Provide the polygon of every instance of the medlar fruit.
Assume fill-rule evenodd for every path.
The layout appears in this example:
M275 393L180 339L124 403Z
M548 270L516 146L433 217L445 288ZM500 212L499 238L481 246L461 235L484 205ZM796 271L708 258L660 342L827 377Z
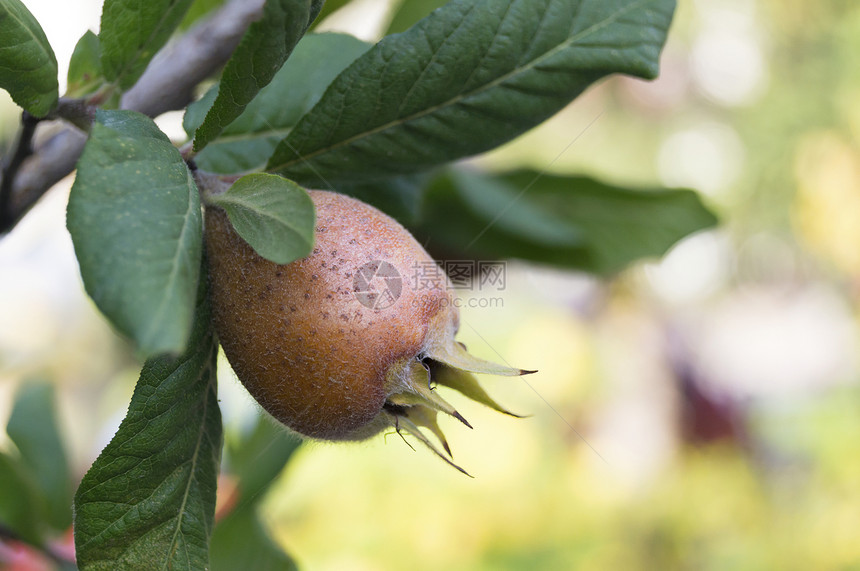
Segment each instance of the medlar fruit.
M213 206L206 209L205 230L214 325L226 355L238 378L264 409L289 428L307 437L331 440L357 440L367 438L388 427L410 433L451 464L419 428L423 427L435 434L450 457L450 449L435 419L438 411L468 422L436 392L435 385L449 386L471 398L506 413L478 384L471 372L516 376L528 372L483 361L470 355L454 338L460 320L448 278L407 230L388 215L356 199L335 192L309 191L316 208L315 248L310 256L281 266L258 255L233 229L224 211Z

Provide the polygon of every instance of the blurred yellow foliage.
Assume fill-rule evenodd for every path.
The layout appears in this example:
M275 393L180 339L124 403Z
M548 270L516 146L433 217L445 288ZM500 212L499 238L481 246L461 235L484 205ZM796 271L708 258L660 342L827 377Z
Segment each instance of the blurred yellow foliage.
M860 274L860 163L857 149L853 147L835 132L826 131L809 134L800 140L795 160L795 174L797 182L797 192L793 208L794 219L799 235L815 253L830 261L841 271L855 275Z

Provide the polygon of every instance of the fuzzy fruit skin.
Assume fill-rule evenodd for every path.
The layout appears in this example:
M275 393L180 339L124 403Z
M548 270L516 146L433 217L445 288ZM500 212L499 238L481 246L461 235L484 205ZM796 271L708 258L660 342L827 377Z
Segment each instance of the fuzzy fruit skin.
M411 279L418 265L434 261L402 225L373 207L344 195L325 191L309 191L317 212L316 241L312 256L281 266L259 256L236 234L222 209L206 209L205 230L214 324L228 360L240 380L263 407L286 426L308 437L335 440L367 438L387 425L378 419L392 388L392 379L404 363L422 354L427 342L441 329L456 330L458 314L444 276L440 274L430 288L413 289ZM359 303L354 294L354 278L359 267L375 260L383 260L397 268L404 282L399 299L389 308L375 310Z

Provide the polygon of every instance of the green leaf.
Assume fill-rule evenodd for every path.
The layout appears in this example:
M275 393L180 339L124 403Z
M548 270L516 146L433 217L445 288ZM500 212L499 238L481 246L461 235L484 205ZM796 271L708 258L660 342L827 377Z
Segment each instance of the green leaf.
M519 188L467 170L451 170L452 181L473 212L482 218L494 222L494 226L510 234L530 239L548 245L562 247L579 245L584 241L581 231L560 217L552 216L553 212L545 212L534 203L534 196L529 196L520 202L517 198ZM527 181L521 188L525 188L532 181ZM574 197L570 194L568 200Z
M370 45L346 34L325 33L306 35L299 43L291 56L266 87L251 101L240 116L195 157L195 162L204 170L220 173L236 173L262 169L278 143L296 123L320 98L328 85L345 67L370 48ZM189 106L184 119L184 129L191 137L203 121L218 91L217 85L200 100Z
M46 520L57 530L65 530L70 526L72 518L72 484L65 451L57 424L55 413L55 401L53 385L46 383L30 383L23 386L17 396L7 427L7 433L18 449L23 465L27 467L32 476L32 483L45 501L46 511Z
M657 74L659 57L674 10L675 0L453 0L404 33L387 37L340 74L317 104L277 147L266 168L309 187L324 179L335 185L340 181L355 182L411 173L496 147L549 118L598 79L615 72L650 78Z
M33 545L40 546L43 542L43 526L39 516L39 510L33 508L41 503L38 493L32 481L33 475L15 458L5 453L0 451L0 512L0 525L11 530L23 540Z
M237 508L216 525L212 540L211 567L212 571L233 571L243 569L258 571L288 571L297 569L295 562L273 541L261 520L255 505Z
M105 76L108 81L116 83L123 90L130 88L141 76L152 58L166 42L182 20L192 0L105 0L102 13L99 38L101 42L102 56L101 60Z
M549 176L530 171L509 174L503 178L511 189L521 189L535 181L527 193L531 203L544 212L548 212L581 230L586 238L594 263L593 270L600 273L611 273L619 270L631 262L641 258L653 258L663 255L675 243L690 234L717 225L718 219L702 202L698 194L690 189L632 189L607 184L585 177Z
M278 264L286 264L309 255L313 247L315 216L313 204L306 191L291 181L275 175L256 173L239 178L224 194L210 196L208 202L225 210L230 221L239 235L261 256Z
M425 191L420 210L422 221L410 228L421 243L426 244L436 257L454 259L481 258L491 260L514 258L536 261L563 267L582 269L592 265L585 240L576 227L566 228L561 221L525 205L526 200L518 201L495 222L500 210L511 204L519 189L507 187L504 183L491 177L453 170L433 181ZM497 211L489 213L473 202L475 194L485 194L484 199L497 201ZM469 179L480 184L469 194L470 184L464 182ZM514 220L524 207L527 214L520 220ZM549 228L543 229L543 222L548 222ZM535 237L530 234L529 229L534 229Z
M215 101L194 136L194 150L199 151L220 134L224 128L239 116L262 88L268 84L287 59L309 24L311 13L311 0L266 0L262 18L252 23L224 69Z
M0 0L0 88L7 90L16 104L35 116L42 117L54 108L58 99L58 71L56 57L39 23L19 0Z
M448 3L448 0L401 0L393 14L389 25L385 35L400 33L407 30L416 23L427 16L434 10L443 6Z
M86 289L97 305L120 331L134 339L146 355L164 352L179 353L184 349L191 327L202 248L202 218L198 193L189 171L177 150L149 118L131 111L99 111L78 166L77 176L70 195L67 220Z
M238 491L239 499L235 508L216 524L212 540L211 564L213 571L241 569L268 570L277 571L295 569L295 563L271 538L260 518L258 510L259 503L272 483L290 459L303 440L287 431L277 421L262 413L250 433L241 438L227 442L227 462L230 470L238 479Z
M637 259L661 256L676 242L687 235L714 225L718 220L702 203L697 194L689 190L634 190L606 184L586 177L571 177L544 175L531 171L521 171L495 178L470 172L453 172L436 180L426 192L422 210L423 223L414 229L420 241L429 240L431 248L446 255L491 259L516 258L601 274L612 274Z
M92 32L88 30L80 39L76 45L70 61L67 79L67 97L79 98L95 92L104 82L101 65L101 50L98 36Z
M81 570L150 569L195 570L207 568L210 536L213 528L217 478L222 440L220 411L217 404L215 368L217 349L210 327L210 308L202 279L192 340L186 353L178 357L162 356L148 360L143 368L126 416L117 433L84 477L75 497L75 539L77 558Z
M287 431L276 421L267 415L261 414L251 432L235 444L227 443L229 469L238 479L240 506L258 502L301 444L301 438Z

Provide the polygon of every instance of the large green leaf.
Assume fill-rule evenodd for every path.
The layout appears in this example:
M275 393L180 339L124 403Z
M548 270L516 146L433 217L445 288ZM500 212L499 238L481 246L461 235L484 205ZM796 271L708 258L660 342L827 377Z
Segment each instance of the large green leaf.
M202 219L198 193L189 171L177 150L149 118L131 111L99 111L80 161L69 201L67 222L87 291L102 311L120 331L132 337L147 356L163 352L180 352L184 349L191 327L202 247Z
M146 361L133 395L127 415L116 434L85 476L75 496L75 541L78 564L82 570L150 569L195 570L207 568L210 535L213 527L217 479L222 439L220 411L217 402L215 369L217 346L210 329L210 313L205 288L201 286L193 335L187 352L179 357L162 356Z
M67 78L67 89L66 96L78 98L92 93L98 89L104 82L101 65L101 49L98 36L89 30L78 40L71 58Z
M410 173L493 148L547 119L598 79L615 72L650 78L657 74L659 57L674 10L675 0L453 0L404 33L386 37L339 76L316 105L277 147L266 168L306 185L358 181Z
M593 270L602 273L616 272L631 262L641 258L654 258L663 254L678 241L688 235L715 225L719 220L702 202L698 194L690 189L633 189L607 184L588 177L571 177L540 175L532 171L523 171L503 177L509 189L525 189L526 185L534 183L527 193L529 201L544 212L548 212L581 230L586 238L594 264Z
M239 116L260 90L268 84L287 59L308 26L311 15L311 0L266 0L262 18L251 25L223 71L217 97L194 137L194 150L199 151L220 134L224 128Z
M19 0L0 0L0 88L7 90L16 103L34 116L40 117L52 110L58 100L58 71L56 58L48 41L39 23Z
M116 83L124 91L136 83L157 51L164 45L182 20L192 0L104 0L99 37L102 51L102 65L106 80Z
M370 48L370 45L346 34L325 33L307 35L299 42L291 56L266 87L249 103L242 114L235 120L213 141L195 157L195 162L204 170L220 173L236 173L262 169L278 143L296 123L320 98L328 85L345 67ZM217 85L200 100L189 106L184 119L184 128L191 137L207 114L218 91Z
M18 449L23 464L32 475L32 483L44 500L46 509L45 518L56 530L65 530L72 522L72 483L65 451L57 424L55 413L55 403L53 386L48 383L29 383L24 385L18 394L7 425L7 433Z
M279 176L262 173L254 173L238 179L225 193L209 197L209 202L225 210L230 221L238 233L259 255L278 264L286 264L309 255L313 247L315 216L313 203L305 190L294 183Z
M714 225L717 220L693 191L680 189L634 190L606 184L589 178L544 175L531 171L522 171L498 177L463 171L451 171L448 175L438 178L426 192L422 209L422 224L414 229L420 240L429 240L430 247L439 255L491 259L518 258L602 274L614 273L636 259L660 256L673 244L688 234Z

